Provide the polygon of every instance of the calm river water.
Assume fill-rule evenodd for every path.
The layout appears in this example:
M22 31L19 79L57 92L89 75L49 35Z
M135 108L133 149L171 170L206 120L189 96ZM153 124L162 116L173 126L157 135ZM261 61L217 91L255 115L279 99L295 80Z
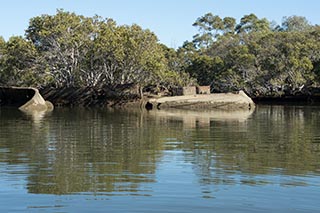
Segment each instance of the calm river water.
M184 212L320 212L320 106L280 106L258 105L254 112L241 111L230 113L219 111L208 111L202 112L173 110L167 111L137 111L90 109L57 109L46 115L39 114L29 115L14 109L0 109L0 212Z

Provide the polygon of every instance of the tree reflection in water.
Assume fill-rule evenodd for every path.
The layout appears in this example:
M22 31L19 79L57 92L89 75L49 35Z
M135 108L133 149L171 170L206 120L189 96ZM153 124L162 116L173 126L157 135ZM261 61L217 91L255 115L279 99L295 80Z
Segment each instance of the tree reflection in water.
M302 186L307 184L304 180L288 178L294 176L311 176L319 173L320 159L320 134L318 130L320 123L318 119L320 112L318 107L258 106L254 112L246 111L230 113L219 111L209 111L203 112L173 110L159 111L138 111L86 109L58 109L34 122L30 117L18 111L1 109L0 114L1 118L0 127L0 150L6 150L1 153L1 162L9 165L18 165L25 168L23 172L27 179L27 188L29 193L56 194L88 193L98 195L138 195L145 196L152 195L152 184L156 184L157 180L156 176L158 163L165 160L167 150L183 152L183 161L191 164L194 172L203 188L204 196L211 197L210 193L219 185L231 185L235 184L256 185L277 183L285 185L297 185ZM284 177L280 181L273 178L280 175Z
M33 193L65 194L83 192L100 194L107 193L118 193L147 195L149 190L147 186L143 188L140 183L154 182L155 164L160 155L161 145L157 136L158 132L155 127L144 125L143 115L139 113L123 112L111 112L95 110L77 110L66 109L62 110L56 110L43 119L40 126L27 119L16 119L21 116L20 112L12 113L1 126L1 133L6 132L4 143L1 143L2 148L6 147L10 149L10 154L7 159L2 159L10 164L17 164L21 163L20 157L22 153L27 156L26 160L28 164L28 191Z

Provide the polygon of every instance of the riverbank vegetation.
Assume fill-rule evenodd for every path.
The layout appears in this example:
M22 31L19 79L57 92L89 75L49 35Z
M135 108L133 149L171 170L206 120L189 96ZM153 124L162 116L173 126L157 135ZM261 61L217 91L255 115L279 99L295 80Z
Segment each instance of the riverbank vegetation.
M57 88L62 87L101 87L105 85L114 86L121 84L138 84L142 86L149 84L179 84L188 83L189 78L183 79L184 74L171 71L167 66L167 62L162 47L158 42L156 35L149 30L144 30L139 25L126 26L128 25L119 26L113 19L104 19L98 16L92 17L86 17L58 10L56 15L43 15L31 19L27 29L25 38L21 37L11 37L8 42L1 41L1 84L13 85L52 86Z
M320 56L320 26L313 26L303 17L296 16L284 17L281 25L271 22L266 19L260 19L253 14L247 15L242 18L238 24L235 19L229 17L221 18L210 13L198 18L194 24L199 30L199 34L195 35L193 41L184 44L190 51L194 51L190 65L186 69L193 77L197 78L200 84L211 84L214 91L226 91L243 89L253 97L278 96L289 94L293 95L298 92L306 91L319 86Z
M0 86L33 86L41 89L53 88L57 91L67 88L91 88L100 94L102 89L107 88L114 91L122 85L136 85L140 98L144 88L162 88L170 92L170 88L195 84L210 85L213 92L224 92L244 90L252 97L277 97L287 94L309 94L314 89L319 87L320 79L320 26L311 24L303 17L298 16L284 17L280 25L263 18L259 18L253 14L243 16L239 22L230 16L222 18L211 13L206 14L198 18L193 25L200 31L194 36L192 41L187 41L176 50L159 43L157 37L154 33L135 24L131 25L118 25L113 19L106 19L98 16L86 17L58 9L56 15L43 15L31 18L24 37L14 36L7 41L0 37Z

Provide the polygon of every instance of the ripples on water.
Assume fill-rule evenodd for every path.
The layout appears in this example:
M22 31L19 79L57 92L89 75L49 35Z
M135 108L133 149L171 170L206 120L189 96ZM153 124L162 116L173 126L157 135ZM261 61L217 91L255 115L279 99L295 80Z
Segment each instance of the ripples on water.
M235 212L303 212L314 212L320 210L318 199L320 195L320 130L320 106L258 106L254 112L246 111L231 112L217 111L204 111L200 112L175 110L165 111L129 111L119 110L57 109L49 114L35 114L29 115L13 109L0 109L0 212L30 211L53 212Z

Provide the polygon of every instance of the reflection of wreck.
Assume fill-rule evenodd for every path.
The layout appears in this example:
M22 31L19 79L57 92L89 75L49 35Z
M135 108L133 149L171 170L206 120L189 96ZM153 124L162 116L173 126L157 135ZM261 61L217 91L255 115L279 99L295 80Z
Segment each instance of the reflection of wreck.
M26 87L0 87L0 107L16 107L20 109L21 111L30 112L49 111L53 110L53 105L49 101L45 101L36 88Z
M239 122L245 122L252 114L255 110L248 110L242 109L230 111L228 110L221 110L217 109L207 110L195 110L175 109L166 109L162 110L158 110L150 111L149 113L157 117L162 118L168 119L172 118L174 119L183 121L184 126L190 128L194 128L198 126L205 127L209 127L211 121L234 122L232 121Z

